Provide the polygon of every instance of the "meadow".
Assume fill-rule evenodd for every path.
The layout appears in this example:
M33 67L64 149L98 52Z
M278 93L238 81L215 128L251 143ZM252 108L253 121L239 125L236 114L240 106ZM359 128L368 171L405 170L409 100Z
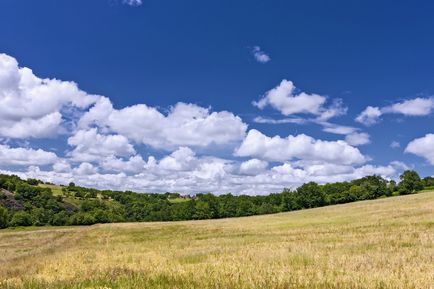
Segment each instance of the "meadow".
M226 219L191 221L105 224L82 227L48 227L0 230L0 288L228 288L406 288L434 288L434 192L416 194L268 215Z

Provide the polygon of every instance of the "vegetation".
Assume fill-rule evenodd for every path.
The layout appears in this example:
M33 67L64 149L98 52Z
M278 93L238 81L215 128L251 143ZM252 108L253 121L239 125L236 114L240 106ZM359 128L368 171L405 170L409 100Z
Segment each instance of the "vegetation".
M0 175L0 228L23 226L36 226L53 225L57 226L72 225L88 225L100 223L150 221L170 221L212 219L258 215L312 208L335 204L339 204L399 195L412 194L424 189L434 187L434 178L430 177L421 179L415 171L406 171L401 175L401 179L398 185L393 181L388 181L378 176L369 176L349 182L341 182L321 185L311 182L303 185L293 191L285 189L282 193L272 194L264 196L250 196L246 195L236 196L229 194L217 196L210 194L199 194L193 197L180 195L176 193L156 194L142 194L131 192L110 191L79 187L72 183L64 187L44 183L35 179L23 180L16 176Z
M169 288L186 289L229 288L233 289L262 288L266 289L309 288L423 289L431 288L434 283L433 261L434 257L434 193L424 193L270 215L228 219L155 223L124 223L77 227L8 229L0 231L0 289L26 288L30 289L79 288L105 289L110 288ZM315 186L313 196L319 195ZM320 195L315 202L322 203Z

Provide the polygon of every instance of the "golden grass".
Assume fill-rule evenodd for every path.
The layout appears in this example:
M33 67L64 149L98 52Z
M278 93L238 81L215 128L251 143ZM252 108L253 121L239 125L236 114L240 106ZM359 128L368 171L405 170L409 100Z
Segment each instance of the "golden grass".
M37 186L44 188L50 188L54 196L60 196L64 195L62 189L62 187L57 185L44 184L40 184Z
M44 228L40 230L0 232L0 288L283 288L434 288L434 192L391 198L272 215L220 220L159 223L134 223L98 225L89 227L61 228Z

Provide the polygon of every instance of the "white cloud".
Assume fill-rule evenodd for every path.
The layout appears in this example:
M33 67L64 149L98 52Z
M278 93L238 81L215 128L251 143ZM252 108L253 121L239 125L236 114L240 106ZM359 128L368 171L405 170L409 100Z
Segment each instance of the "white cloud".
M244 137L247 126L240 118L231 113L226 111L216 112L211 112L210 109L191 104L179 103L172 107L167 115L162 114L155 108L142 104L127 107L119 110L114 109L110 101L106 98L102 98L80 119L80 127L85 128L92 124L96 124L104 130L115 132L128 138L136 142L148 145L158 149L171 149L181 146L204 147L214 144L219 145L225 145L238 142Z
M359 130L357 128L349 126L340 125L327 122L319 122L318 124L322 125L323 127L323 131L330 133L342 135L346 135L355 133Z
M100 168L105 171L109 171L129 173L138 173L142 172L147 164L140 155L131 156L128 160L124 160L120 158L116 158L112 156L100 160L99 165Z
M390 147L396 149L396 148L400 148L400 146L401 146L399 142L395 141L392 141L390 145Z
M123 157L130 156L136 153L134 147L129 142L127 138L121 135L103 135L98 133L96 128L86 130L80 130L68 139L68 144L76 148L67 154L75 161L84 162L91 162L100 160L102 157L115 156L121 156Z
M0 120L0 136L11 138L37 138L51 136L59 132L59 128L62 123L62 116L61 111L66 108L74 108L82 110L87 108L100 97L95 95L90 95L80 90L74 82L61 81L56 79L43 79L36 77L29 68L20 68L16 59L5 54L0 54L0 105L1 109Z
M289 123L298 124L304 124L308 122L308 121L302 118L293 118L275 119L269 118L258 116L259 117L255 117L253 121L257 123L268 124L285 124Z
M143 4L142 1L143 0L122 0L122 3L127 5L134 6L139 6Z
M425 116L431 114L434 109L434 98L422 98L418 97L418 98L408 100L390 105L382 108L369 106L360 114L359 114L355 120L359 122L368 126L379 122L380 118L383 114L401 114L405 116Z
M18 148L12 148L6 145L0 145L0 165L4 166L7 165L13 165L24 166L37 165L41 166L55 163L58 159L56 154L39 149L35 150L36 149Z
M427 134L423 137L415 139L408 144L405 150L405 152L414 154L423 158L424 158L429 161L430 164L434 165L434 134Z
M321 126L323 131L329 133L341 135L350 135L354 136L358 135L368 137L369 139L369 135L365 133L356 133L360 130L356 127L341 125L337 124L326 121L322 121L318 119L311 119L297 118L295 117L291 118L275 119L258 116L254 118L253 122L264 124L287 124L289 123L294 124L298 124L300 125L310 123L317 124Z
M155 163L136 175L128 175L124 173L100 173L92 164L83 163L68 172L45 171L33 166L24 172L19 172L0 170L0 173L16 174L24 178L38 178L50 182L66 184L72 181L79 185L104 189L129 190L141 192L159 192L174 191L184 193L209 192L217 193L254 194L264 194L281 191L285 187L294 188L306 182L312 181L323 183L350 180L368 175L378 174L383 177L396 179L400 172L407 167L394 162L386 166L364 165L360 167L354 167L350 165L346 165L325 163L297 165L286 163L256 172L247 172L239 174L233 168L231 161L213 158L196 158L196 163L187 171L159 171L157 160L149 161Z
M397 113L402 114L408 116L422 116L429 115L433 111L434 107L434 99L430 98L414 98L416 99L407 100L400 103L397 103L387 107L383 108L383 113Z
M326 97L316 94L308 94L304 92L297 93L296 88L292 82L284 79L278 86L270 90L258 101L254 101L252 104L261 109L263 109L269 105L286 116L294 114L311 114L316 116L318 120L325 121L329 119L346 113L346 108L343 107L341 100L335 100L331 106L327 108L323 106L328 101Z
M196 160L195 154L190 148L186 147L180 147L178 150L174 151L171 155L167 156L160 160L159 165L160 169L166 170L173 171L189 170L193 168L193 164Z
M360 152L357 148L352 147L343 141L329 141L317 140L309 136L303 134L295 136L289 135L286 139L279 136L269 137L254 129L248 132L246 137L240 146L235 152L235 155L242 156L256 157L268 161L284 161L296 159L303 160L328 162L338 164L360 164L367 160Z
M67 173L71 171L71 167L70 163L67 160L61 159L55 163L53 164L53 168L54 172L63 173L61 172Z
M53 79L39 79L29 68L20 68L14 58L1 54L0 59L0 143L7 142L9 138L38 138L52 136L60 132L68 134L68 144L72 147L62 158L53 153L41 149L13 148L8 145L0 144L0 163L4 173L14 173L26 178L33 177L56 183L66 184L72 181L83 186L100 188L154 192L177 191L186 193L199 192L262 194L281 191L283 187L294 187L309 181L326 182L347 180L374 173L392 177L403 167L392 163L386 166L363 165L368 159L356 148L343 141L328 141L318 140L304 134L283 138L278 136L269 137L256 130L250 130L246 137L247 126L239 117L228 111L217 112L194 104L178 103L165 113L156 108L141 104L115 109L109 98L88 94L78 89L77 84ZM261 108L270 105L288 116L299 113L310 114L311 118L288 117L281 120L276 120L258 117L254 121L265 123L313 123L322 125L324 131L347 136L347 141L360 146L364 135L356 128L329 123L328 119L346 113L341 100L334 100L331 105L326 106L327 98L316 94L298 93L291 81L284 80L279 86L268 92L256 105ZM236 155L252 158L244 161L237 159L226 159L204 154L214 151L214 145L218 145L227 152L237 145ZM143 148L142 144L152 147L159 157L149 156L146 161L138 152ZM405 113L417 113L413 108ZM405 111L398 105L394 110Z
M315 94L309 94L302 92L298 94L295 94L296 87L294 86L293 82L286 80L282 80L282 82L276 87L265 93L265 95L257 102L252 103L259 108L262 109L269 105L281 112L285 116L297 113L320 114L321 106L326 102L326 98L322 96Z
M344 115L347 113L347 107L344 107L343 102L341 99L334 99L332 103L329 107L321 109L321 112L317 119L319 121L326 121L332 118Z
M355 120L360 123L365 124L363 125L369 126L374 124L378 122L380 117L382 114L382 113L380 109L381 108L369 106L357 116Z
M349 134L345 137L345 141L349 144L353 146L358 146L368 144L370 143L370 135L366 133L356 133L358 132Z
M252 53L256 61L260 63L266 63L270 61L271 60L270 56L263 51L261 49L259 46L254 46L252 50Z
M262 160L256 159L251 159L246 161L245 161L240 164L240 172L244 174L252 175L257 174L264 171L267 167L268 166L268 162Z
M97 168L95 168L92 164L85 162L83 163L81 163L78 167L73 170L74 174L76 174L80 176L86 176L93 175L97 173Z

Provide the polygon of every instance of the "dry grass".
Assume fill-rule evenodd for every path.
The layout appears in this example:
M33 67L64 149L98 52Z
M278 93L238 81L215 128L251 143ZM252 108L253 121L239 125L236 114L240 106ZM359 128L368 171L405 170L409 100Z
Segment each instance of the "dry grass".
M20 232L12 231L0 232L0 288L334 288L434 288L434 192L414 195L265 216L207 221L114 224L72 228L53 228Z

